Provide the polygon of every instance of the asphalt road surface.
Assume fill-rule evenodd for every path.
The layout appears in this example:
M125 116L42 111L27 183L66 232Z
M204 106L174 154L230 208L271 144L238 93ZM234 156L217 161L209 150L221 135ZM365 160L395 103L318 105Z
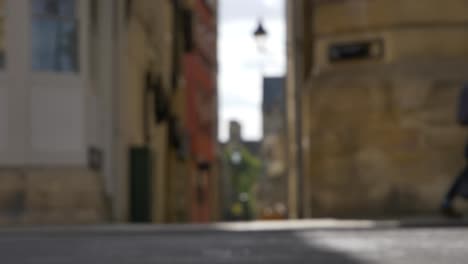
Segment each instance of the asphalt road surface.
M80 264L97 263L101 264L198 263L202 264L219 263L334 263L347 264L374 263L391 264L395 263L432 264L468 264L468 228L458 227L418 228L336 228L308 228L240 231L236 230L206 230L195 228L184 230L146 227L134 228L118 227L120 228L93 228L46 230L0 230L0 264L41 264L45 263L62 264Z

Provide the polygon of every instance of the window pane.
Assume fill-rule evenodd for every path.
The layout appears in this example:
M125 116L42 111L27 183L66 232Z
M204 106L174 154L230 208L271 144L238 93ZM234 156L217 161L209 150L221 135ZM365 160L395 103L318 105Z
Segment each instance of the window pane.
M75 17L75 0L33 0L33 12L35 15L60 17L73 18Z
M77 47L77 30L76 21L68 21L49 18L35 18L32 25L33 33L33 40L32 44L33 48L32 63L33 69L39 71L47 71L72 72L78 70Z

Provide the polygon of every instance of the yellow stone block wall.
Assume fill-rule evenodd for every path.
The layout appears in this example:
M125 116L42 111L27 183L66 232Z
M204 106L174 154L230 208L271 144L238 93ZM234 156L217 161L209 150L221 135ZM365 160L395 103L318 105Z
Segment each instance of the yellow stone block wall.
M181 211L188 209L185 199L181 199L185 194L186 181L185 162L179 159L170 146L169 139L169 127L167 119L160 123L155 123L154 110L154 102L151 98L153 94L149 95L144 93L146 73L151 72L153 76L161 78L162 86L168 96L170 111L183 124L185 112L185 93L182 68L182 57L178 58L180 64L178 68L174 67L174 49L181 54L183 47L182 43L175 43L174 7L175 3L171 1L135 0L132 4L132 12L126 28L123 29L124 42L122 72L123 90L122 101L122 121L124 132L123 152L128 151L129 147L145 145L150 146L153 157L152 198L152 221L160 223L173 222L177 221ZM122 181L121 200L128 200L128 175L126 174ZM144 119L146 115L150 141L145 143ZM173 81L173 73L175 69L180 71L174 74L178 77L175 84ZM143 109L144 100L149 100L148 109ZM189 7L188 2L180 2L181 7Z
M314 19L314 31L318 34L331 34L355 31L366 31L371 29L398 28L404 28L413 25L417 25L431 27L439 27L445 25L465 24L467 21L468 2L461 0L450 0L446 1L434 0L411 1L405 0L359 0L321 1L319 0L311 14Z
M85 169L65 168L41 168L19 169L0 169L0 225L57 224L87 224L104 223L109 221L109 206L103 193L101 178L98 174Z
M127 23L123 30L123 40L125 44L122 55L123 59L122 68L123 80L121 118L124 131L123 153L125 158L124 163L128 162L128 150L133 146L141 146L148 143L151 149L154 161L153 162L152 195L152 216L155 221L162 222L164 218L164 213L166 194L165 189L167 169L167 127L164 123L155 127L154 122L152 107L146 109L149 114L145 114L143 108L144 100L148 100L145 90L146 72L150 72L155 76L161 76L164 88L169 89L170 78L172 41L171 14L171 3L167 1L138 0L132 1L131 12ZM129 176L128 168L123 172L122 191L122 200L129 200ZM145 142L144 134L149 132L144 130L144 121L149 125L150 142ZM123 217L128 220L128 214ZM123 209L128 213L128 208ZM145 115L148 119L144 120Z
M310 156L311 196L312 214L319 216L375 216L409 213L429 212L436 209L449 182L463 166L463 145L466 140L466 133L456 125L454 116L455 104L461 83L456 81L414 79L402 77L386 79L374 79L370 78L344 78L330 82L324 79L324 84L317 80L310 94Z
M307 216L326 217L380 217L434 214L450 182L464 165L463 148L468 139L467 130L459 127L455 119L458 94L465 81L468 70L468 31L465 25L468 21L468 2L460 0L444 1L402 1L371 0L365 1L343 1L316 6L314 16L314 42L309 44L315 50L313 68L303 88L309 99L303 105L306 109L302 117L307 125L306 168L305 182L308 186L304 195ZM350 43L364 40L382 40L384 54L382 58L334 63L328 61L328 46L337 43Z

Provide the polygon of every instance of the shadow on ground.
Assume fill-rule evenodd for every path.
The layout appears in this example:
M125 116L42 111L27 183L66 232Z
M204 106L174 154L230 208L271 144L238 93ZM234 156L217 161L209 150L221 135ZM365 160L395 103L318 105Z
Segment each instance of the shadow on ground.
M204 264L217 263L285 263L289 264L300 263L363 264L366 263L343 253L322 247L317 246L302 239L293 232L227 232L223 231L207 232L107 232L84 232L74 233L62 231L53 233L41 232L23 232L19 233L11 232L0 235L0 256L2 256L2 263L17 264L30 264L55 263L68 264L97 263L104 264L108 263L117 264L177 263L195 263Z

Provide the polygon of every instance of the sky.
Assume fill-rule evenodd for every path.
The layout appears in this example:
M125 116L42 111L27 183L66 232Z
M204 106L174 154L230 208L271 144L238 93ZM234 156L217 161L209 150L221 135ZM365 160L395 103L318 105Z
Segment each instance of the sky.
M230 120L236 120L242 123L243 129L243 137L247 140L259 140L262 136L261 98L262 94L262 76L284 76L286 71L286 35L285 4L284 0L219 0L219 37L218 41L219 71L218 79L219 95L219 135L221 142L228 139L228 125ZM262 19L264 26L268 33L265 54L261 54L258 50L253 34L258 24L259 19Z

